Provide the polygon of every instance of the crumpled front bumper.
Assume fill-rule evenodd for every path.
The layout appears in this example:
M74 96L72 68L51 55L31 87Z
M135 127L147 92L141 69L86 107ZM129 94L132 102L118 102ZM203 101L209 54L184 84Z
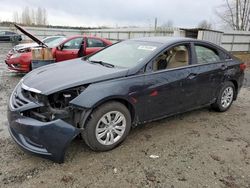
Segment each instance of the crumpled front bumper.
M31 52L23 53L21 53L19 57L15 57L13 58L11 57L17 53L17 52L13 49L9 51L6 57L5 62L8 67L9 70L12 71L24 73L26 73L30 71L31 56L32 56Z
M64 162L64 157L66 149L70 142L79 134L80 130L65 122L59 119L54 121L48 122L41 122L37 120L27 117L22 116L19 112L15 112L10 110L8 112L9 130L10 134L17 144L23 149L27 151L41 156L54 161L55 162L60 163Z
M7 59L5 60L5 64L7 65L9 70L12 71L17 72L26 73L30 71L30 64L28 63L21 62L23 61L19 58L15 58L13 59Z

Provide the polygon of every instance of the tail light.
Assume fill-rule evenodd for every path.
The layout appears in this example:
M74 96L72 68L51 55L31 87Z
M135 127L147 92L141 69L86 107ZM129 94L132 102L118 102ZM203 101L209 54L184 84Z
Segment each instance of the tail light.
M242 63L241 65L240 63L240 70L243 71L246 69L246 64Z

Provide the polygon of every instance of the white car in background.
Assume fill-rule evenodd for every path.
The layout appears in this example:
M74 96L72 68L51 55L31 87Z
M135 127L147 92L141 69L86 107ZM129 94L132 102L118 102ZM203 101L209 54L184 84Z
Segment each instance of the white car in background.
M18 51L18 50L30 48L36 47L40 46L36 43L21 43L23 44L19 44L13 47L13 51ZM55 40L62 38L63 40L66 39L65 36L57 35L55 36L50 36L43 39L41 41L46 44L47 43L49 43Z

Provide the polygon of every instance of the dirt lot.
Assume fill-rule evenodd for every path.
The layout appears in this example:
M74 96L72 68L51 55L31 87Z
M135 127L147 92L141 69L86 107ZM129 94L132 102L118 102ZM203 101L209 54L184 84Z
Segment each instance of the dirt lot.
M250 187L250 92L249 83L245 81L245 88L242 89L238 99L227 113L218 113L206 108L141 126L132 130L127 140L119 147L113 151L102 153L97 153L88 149L80 139L76 139L71 145L67 153L65 164L56 164L50 161L27 154L20 150L10 137L7 131L6 108L9 95L11 91L22 76L7 72L3 59L5 55L11 46L6 44L0 44L0 162L0 187L116 187L168 187L172 188L177 187L228 187L233 188ZM160 158L152 159L149 155L156 155ZM248 79L250 72L247 72Z

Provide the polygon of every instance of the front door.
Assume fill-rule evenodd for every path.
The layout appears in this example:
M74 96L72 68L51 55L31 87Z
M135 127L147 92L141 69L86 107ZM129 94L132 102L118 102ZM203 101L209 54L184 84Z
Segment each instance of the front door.
M56 49L55 56L57 62L62 61L68 60L76 58L80 57L79 56L79 49L80 51L83 44L83 37L78 37L80 38L75 38L68 41L63 44L62 44L60 49Z
M178 45L166 50L166 51L153 60L152 65L152 72L145 75L145 101L146 101L144 117L145 121L158 118L176 113L181 112L186 109L194 108L196 97L197 91L193 87L194 84L193 81L192 73L190 69L190 65L192 60L190 44L184 44L182 45Z

